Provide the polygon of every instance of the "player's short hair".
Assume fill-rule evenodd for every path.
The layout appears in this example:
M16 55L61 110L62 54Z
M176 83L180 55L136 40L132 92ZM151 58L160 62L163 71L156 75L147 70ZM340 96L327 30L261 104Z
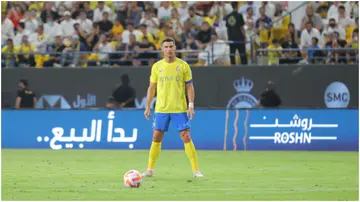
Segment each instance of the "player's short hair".
M162 41L161 45L166 42L173 42L175 45L175 40L173 38L169 37L167 38L166 38Z

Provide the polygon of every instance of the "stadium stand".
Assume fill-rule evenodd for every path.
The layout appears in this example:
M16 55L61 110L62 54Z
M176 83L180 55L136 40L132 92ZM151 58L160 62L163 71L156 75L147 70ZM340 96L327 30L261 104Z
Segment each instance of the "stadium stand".
M43 2L39 1L19 2L2 1L2 29L1 33L2 53L2 68L21 67L33 67L40 68L59 67L118 66L130 65L134 66L151 65L161 56L160 43L165 37L173 37L176 41L176 46L179 51L178 56L195 66L200 66L216 64L230 65L230 50L229 45L233 43L246 43L246 52L238 54L246 54L249 64L265 64L270 65L304 63L358 63L358 2L308 2L305 6L301 21L301 26L297 29L288 12L289 1L238 2L238 12L242 14L245 24L246 41L229 41L224 17L232 12L231 2L153 2L93 1L89 2L69 1ZM240 55L236 55L236 63L241 64Z

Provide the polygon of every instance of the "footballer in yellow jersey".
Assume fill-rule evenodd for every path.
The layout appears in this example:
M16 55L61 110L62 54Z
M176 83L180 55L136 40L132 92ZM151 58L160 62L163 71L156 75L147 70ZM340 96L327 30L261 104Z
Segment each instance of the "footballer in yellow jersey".
M162 41L161 48L164 54L164 58L153 65L151 70L150 83L147 93L147 98L146 109L144 113L145 117L149 120L150 112L150 106L156 91L157 95L153 126L154 132L149 154L149 158L147 170L142 175L150 177L154 175L154 167L161 150L161 145L164 134L168 129L170 122L179 132L184 144L185 151L190 161L193 171L194 177L203 177L198 167L196 151L195 147L190 136L190 121L194 116L194 88L192 82L192 76L190 67L186 62L176 57L176 51L175 40L171 38L167 38ZM187 105L185 92L187 93L189 105Z

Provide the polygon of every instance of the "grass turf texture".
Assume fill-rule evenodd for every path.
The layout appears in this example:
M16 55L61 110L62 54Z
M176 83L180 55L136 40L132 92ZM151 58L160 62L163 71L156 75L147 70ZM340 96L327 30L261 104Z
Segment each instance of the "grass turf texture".
M218 151L198 151L200 168L206 178L201 179L193 179L191 167L184 151L175 151L163 150L155 168L155 176L151 178L145 178L141 187L137 189L124 188L122 180L123 176L128 170L133 169L143 172L147 163L148 151L96 150L64 150L60 151L44 150L14 150L2 149L2 200L358 200L358 152L260 152L250 151L246 152Z

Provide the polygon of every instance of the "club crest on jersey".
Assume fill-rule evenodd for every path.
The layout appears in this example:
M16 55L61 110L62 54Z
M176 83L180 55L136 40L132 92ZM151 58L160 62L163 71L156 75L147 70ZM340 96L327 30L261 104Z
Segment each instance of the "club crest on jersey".
M250 94L251 89L252 90L254 83L250 80L243 77L242 78L234 81L233 84L234 87L237 92L237 94L232 97L229 101L227 105L227 108L251 108L257 105L257 100L254 96Z
M176 69L177 72L180 72L180 66L177 66Z

